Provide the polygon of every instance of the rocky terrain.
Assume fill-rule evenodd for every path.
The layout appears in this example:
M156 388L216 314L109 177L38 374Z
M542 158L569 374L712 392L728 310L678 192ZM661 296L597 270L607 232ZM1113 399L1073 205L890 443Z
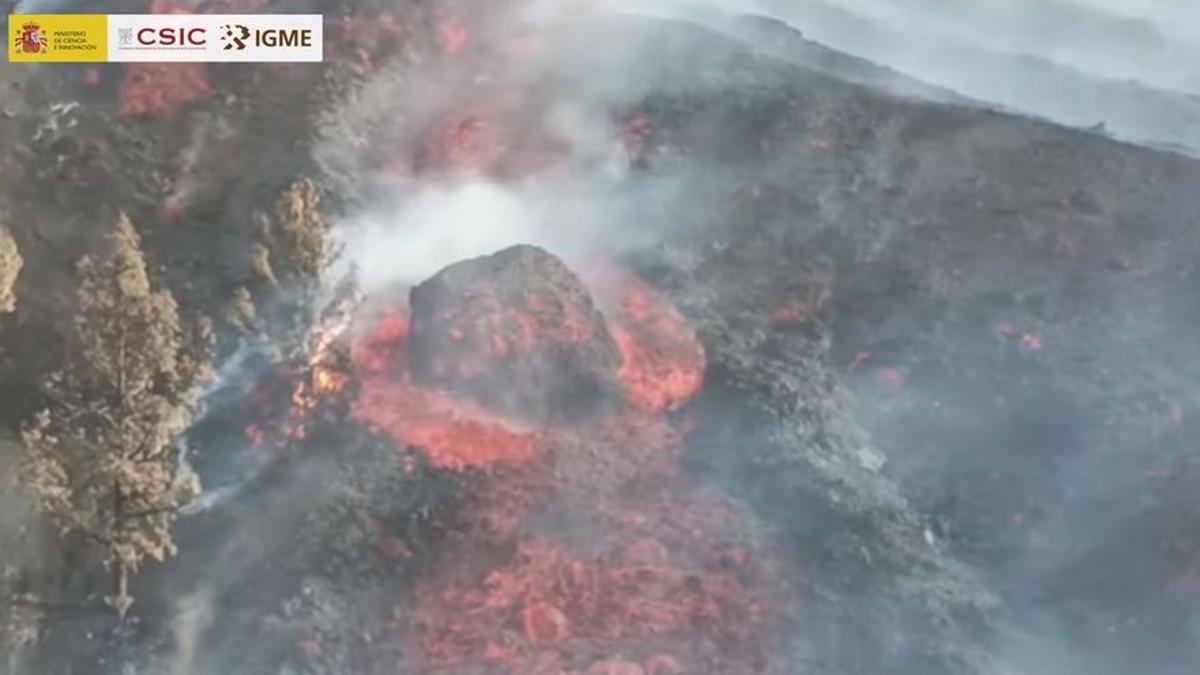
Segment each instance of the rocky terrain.
M0 316L0 468L24 477L22 435L52 392L44 382L69 359L80 319L80 259L102 259L120 213L136 228L151 282L177 301L183 334L212 334L211 369L177 453L205 488L170 521L176 554L132 577L129 616L114 613L104 567L79 538L59 537L19 478L0 494L1 673L643 673L1189 673L1195 664L1199 554L1196 439L1199 165L1192 158L1006 112L806 41L781 24L693 22L584 9L545 13L451 1L342 3L327 8L326 64L7 67L0 170L0 260L0 290L14 277L14 311ZM151 11L267 11L272 2L155 3Z

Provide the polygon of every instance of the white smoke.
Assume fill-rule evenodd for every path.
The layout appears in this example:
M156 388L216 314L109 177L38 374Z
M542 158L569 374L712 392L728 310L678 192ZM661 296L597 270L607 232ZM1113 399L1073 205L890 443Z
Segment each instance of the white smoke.
M495 184L481 181L452 185L427 185L392 202L374 205L369 211L351 218L340 231L346 260L354 263L364 288L369 290L396 283L411 284L422 281L450 263L487 254L517 243L546 243L538 225L534 207L515 192Z
M205 588L185 596L177 602L171 621L171 626L176 649L171 659L170 675L195 675L201 672L198 660L200 644L204 634L213 621L213 597L210 589Z

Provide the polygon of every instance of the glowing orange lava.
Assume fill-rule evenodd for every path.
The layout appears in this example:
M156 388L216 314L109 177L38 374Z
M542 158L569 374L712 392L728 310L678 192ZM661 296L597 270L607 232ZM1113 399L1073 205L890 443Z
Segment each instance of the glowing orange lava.
M655 291L634 276L608 267L602 273L600 299L609 320L609 326L624 359L619 375L629 401L636 406L651 412L675 408L695 396L702 388L707 361L703 347L681 314Z
M584 673L597 675L765 672L779 635L777 562L740 509L723 496L690 483L682 473L680 460L689 425L663 412L692 398L702 386L706 359L702 347L680 313L644 283L627 274L607 269L598 293L624 360L620 375L628 405L600 416L535 430L411 380L409 314L395 307L365 318L365 328L351 341L349 374L326 365L338 335L355 333L339 325L317 332L310 377L298 392L320 398L327 391L343 391L353 381L357 395L350 411L355 419L392 437L398 450L412 450L440 470L488 469L471 475L442 564L417 581L412 602L393 626L398 638L416 646L422 672ZM490 346L495 354L530 348L539 340L576 341L593 339L593 323L533 294L521 304L534 318L505 313L504 303L464 314L449 330L474 335L496 332L478 329L477 322L502 322L505 340ZM413 554L405 545L384 541L380 550L399 561ZM292 405L303 416L312 409L306 397Z
M503 664L513 672L623 672L602 669L613 664L635 664L640 672L736 672L727 669L760 658L772 641L767 597L760 596L768 573L745 546L729 543L739 520L721 500L694 494L691 488L675 485L630 493L620 505L607 498L595 503L596 517L586 538L592 542L588 553L564 542L536 536L520 540L515 551L501 566L483 567L470 555L454 561L417 592L416 636L431 673L444 668ZM720 654L705 654L705 645L726 644ZM712 659L727 660L724 670L711 670ZM627 660L614 659L617 644Z
M534 433L468 403L454 399L443 393L412 384L406 365L408 318L404 313L393 311L383 315L368 335L352 348L352 356L360 382L360 393L351 412L355 418L390 435L399 447L411 448L423 454L435 468L451 470L486 466L497 463L519 463L529 460L539 452L540 444Z
M531 459L539 451L539 443L535 434L477 408L437 393L414 386L406 380L391 381L383 378L365 381L352 413L361 421L386 432L402 447L410 447L424 454L434 467L446 470L461 470L465 468L486 466L497 463L519 463Z

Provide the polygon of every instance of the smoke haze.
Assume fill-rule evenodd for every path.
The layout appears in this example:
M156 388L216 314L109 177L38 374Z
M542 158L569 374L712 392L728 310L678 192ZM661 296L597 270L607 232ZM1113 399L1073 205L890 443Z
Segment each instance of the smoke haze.
M1194 154L1200 145L1200 38L1186 27L1195 25L1197 9L1166 1L1133 3L1099 0L1075 2L1033 0L944 3L921 0L861 0L835 3L818 0L722 0L696 3L660 0L629 5L630 11L655 11L699 22L754 42L762 37L700 8L773 17L803 33L807 38L936 85L943 86L982 103L1020 111L1068 125L1102 128L1126 140L1182 147Z

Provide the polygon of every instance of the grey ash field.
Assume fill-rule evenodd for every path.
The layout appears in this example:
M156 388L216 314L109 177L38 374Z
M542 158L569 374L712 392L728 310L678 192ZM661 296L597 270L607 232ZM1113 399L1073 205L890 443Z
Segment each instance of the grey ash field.
M1200 167L1181 135L1142 145L1020 114L819 45L780 21L677 10L670 17L455 1L285 3L112 3L112 11L321 11L328 17L323 65L3 66L0 163L0 521L0 674L694 673L935 674L1194 672L1200 635L1200 359ZM1191 97L1160 91L1140 105L1190 111ZM634 366L664 399L646 404ZM586 414L571 392L588 382Z

